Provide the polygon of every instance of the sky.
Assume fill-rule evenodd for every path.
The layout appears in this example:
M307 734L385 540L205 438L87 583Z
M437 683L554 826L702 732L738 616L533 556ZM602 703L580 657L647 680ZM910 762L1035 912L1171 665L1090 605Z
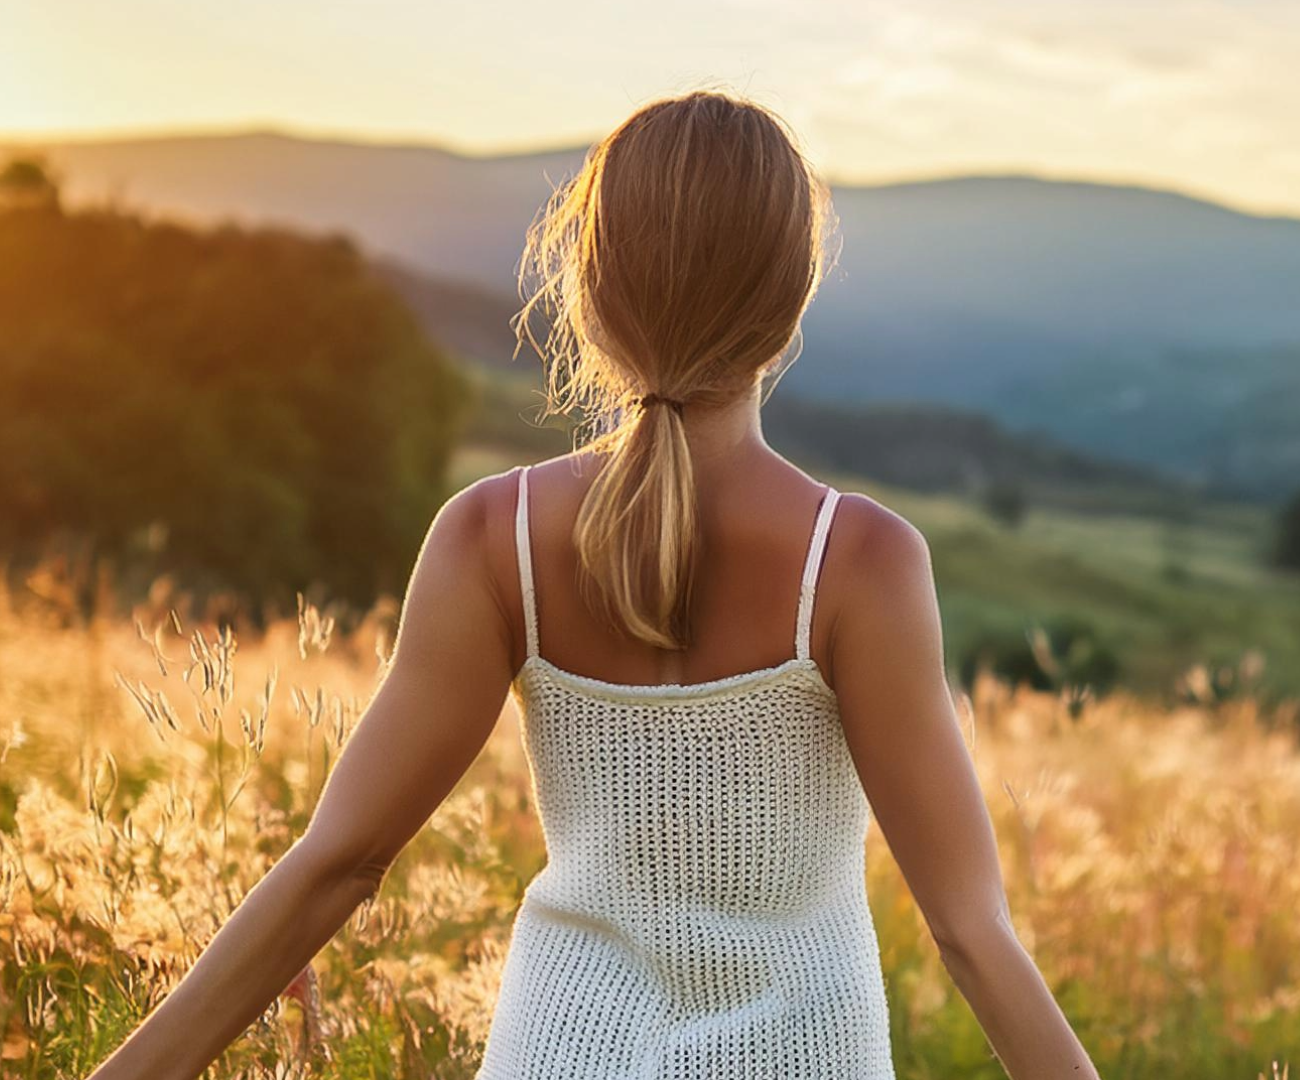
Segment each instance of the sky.
M475 155L590 144L649 99L706 85L742 93L779 112L796 131L807 154L834 183L874 183L957 174L1021 172L1050 177L1133 183L1185 192L1255 213L1300 215L1300 0L894 0L655 0L651 4L593 0L439 2L435 0L46 0L0 0L0 139L79 138L257 128L370 142L428 143Z

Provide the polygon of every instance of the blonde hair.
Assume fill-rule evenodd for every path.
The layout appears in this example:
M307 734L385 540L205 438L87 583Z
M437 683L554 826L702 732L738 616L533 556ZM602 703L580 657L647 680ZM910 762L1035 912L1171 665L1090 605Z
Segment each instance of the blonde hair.
M645 393L682 402L686 410L732 401L776 369L826 271L827 238L835 223L828 186L819 178L783 121L766 107L728 92L698 90L648 102L589 150L578 174L558 187L528 229L519 277L521 299L526 276L534 272L540 287L512 320L520 347L526 334L547 365L544 416L582 410L574 444L608 456L583 499L574 528L583 600L612 629L658 647L681 650L693 640L690 617L698 540L695 482L681 410L667 403L639 405ZM551 316L551 334L540 347L527 323L539 303Z

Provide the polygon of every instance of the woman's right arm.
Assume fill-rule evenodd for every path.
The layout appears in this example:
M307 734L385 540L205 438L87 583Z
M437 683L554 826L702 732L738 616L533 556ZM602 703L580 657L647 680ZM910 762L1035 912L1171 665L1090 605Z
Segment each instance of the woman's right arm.
M959 725L945 670L940 615L928 544L922 533L902 517L864 497L846 494L838 511L836 579L843 582L831 635L831 671L847 740L872 811L939 948L943 962L1012 1080L1096 1080L1098 1073L1012 926L991 820Z

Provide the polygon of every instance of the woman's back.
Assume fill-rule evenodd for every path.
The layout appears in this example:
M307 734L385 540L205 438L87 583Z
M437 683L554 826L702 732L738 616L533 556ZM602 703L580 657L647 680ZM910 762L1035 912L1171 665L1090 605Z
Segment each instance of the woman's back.
M560 606L553 573L551 591L538 590L528 472L520 468L514 522L526 655L512 685L548 853L548 864L529 885L517 917L482 1069L481 1080L574 1077L856 1077L873 1080L893 1077L887 1012L876 937L865 892L863 856L870 811L840 724L836 698L809 652L818 578L840 493L825 488L791 588L765 576L754 590L770 608L793 594L786 657L709 679L660 685L614 681L580 673L549 660L548 646L562 624L537 619Z
M541 462L528 468L530 563L526 571L536 587L539 626L546 642L539 652L557 666L607 681L642 684L699 683L781 663L794 655L794 629L803 573L826 488L767 447L750 448L719 471L696 466L700 546L692 606L693 640L689 648L671 652L610 632L583 601L578 587L579 563L572 537L577 511L600 465L598 456L581 452ZM518 586L524 575L518 561L516 484L495 499L494 572L518 633L516 670L525 658L524 604ZM834 685L829 639L838 597L824 588L810 620L810 651L829 684ZM840 545L828 542L822 551L831 573ZM843 524L835 526L835 536L845 533ZM818 581L827 577L818 566Z

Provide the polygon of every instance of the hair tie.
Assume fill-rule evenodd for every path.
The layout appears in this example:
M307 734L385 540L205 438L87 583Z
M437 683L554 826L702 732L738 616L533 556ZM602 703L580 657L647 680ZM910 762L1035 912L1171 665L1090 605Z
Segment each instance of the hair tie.
M681 400L665 397L655 392L651 392L644 395L637 400L643 412L652 404L664 404L671 407L681 415L685 403Z

